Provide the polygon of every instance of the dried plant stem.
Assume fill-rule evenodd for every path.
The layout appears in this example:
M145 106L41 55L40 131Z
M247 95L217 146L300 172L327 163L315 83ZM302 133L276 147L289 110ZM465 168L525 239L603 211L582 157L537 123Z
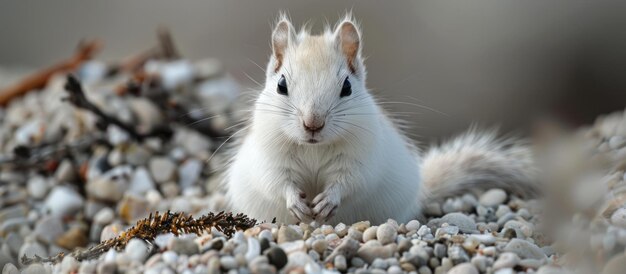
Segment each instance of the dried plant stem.
M85 250L76 250L68 254L79 261L97 258L111 248L120 249L124 248L131 239L136 238L151 242L155 239L157 235L168 233L172 233L177 236L183 233L194 233L199 235L214 228L230 237L238 230L244 230L253 227L257 223L255 219L252 219L242 214L237 214L222 212L216 214L212 213L196 218L184 213L173 213L169 211L163 214L155 213L146 218L139 221L132 227L121 233L118 237L107 240L99 244ZM66 255L64 253L60 253L55 256L44 258L37 256L30 258L24 256L20 259L24 265L47 262L56 263L61 262Z
M45 87L51 77L55 74L70 71L75 69L85 61L91 59L94 54L101 48L101 43L97 41L93 41L86 43L81 43L78 48L74 56L67 60L65 60L43 70L37 72L25 78L21 81L0 91L0 105L5 105L13 99L23 95L33 90L36 90Z
M160 137L169 138L173 133L172 129L167 126L156 128L149 132L145 133L138 132L134 127L123 122L117 118L108 114L107 114L94 104L87 99L81 84L71 73L67 78L67 82L65 88L70 95L67 100L77 107L90 111L96 115L107 125L112 124L119 127L130 135L134 139L140 142L149 137Z

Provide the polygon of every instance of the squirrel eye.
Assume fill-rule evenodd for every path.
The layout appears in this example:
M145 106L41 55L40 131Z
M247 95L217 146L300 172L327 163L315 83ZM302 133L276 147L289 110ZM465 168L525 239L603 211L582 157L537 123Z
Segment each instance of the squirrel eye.
M340 97L343 97L351 95L352 91L351 86L351 84L348 78L347 76L343 83L342 89L340 95Z
M287 83L285 78L284 75L281 75L281 77L278 82L277 89L277 93L286 96L288 93Z

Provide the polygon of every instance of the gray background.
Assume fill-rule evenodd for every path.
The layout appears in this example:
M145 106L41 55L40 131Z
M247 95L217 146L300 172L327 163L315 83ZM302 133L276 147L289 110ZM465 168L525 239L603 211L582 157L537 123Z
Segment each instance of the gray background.
M377 1L196 1L137 0L133 1L0 1L0 67L39 67L69 55L81 38L101 38L106 44L100 57L106 60L118 60L154 45L156 27L163 25L170 28L183 55L190 58L216 57L222 60L230 72L248 87L255 87L246 74L262 83L263 73L254 63L264 66L269 54L270 25L280 10L287 10L297 26L309 20L318 31L327 20L333 24L344 11L352 9L364 28L365 50L369 72L369 87L385 100L409 102L392 106L395 111L419 112L410 118L416 135L423 141L461 131L474 121L484 125L502 125L505 129L525 132L539 119L553 116L574 126L591 122L598 114L624 108L626 104L626 1ZM421 104L447 114L447 116L412 105Z

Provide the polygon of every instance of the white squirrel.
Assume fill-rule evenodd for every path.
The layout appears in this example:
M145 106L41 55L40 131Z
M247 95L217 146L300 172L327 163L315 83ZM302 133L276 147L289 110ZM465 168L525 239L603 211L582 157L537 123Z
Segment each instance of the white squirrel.
M422 157L418 148L402 132L387 115L366 88L366 70L361 53L362 43L360 30L348 14L333 31L327 28L321 35L311 35L305 30L296 33L288 18L283 15L273 31L271 44L273 52L267 65L265 87L256 99L250 122L225 174L227 197L233 210L260 220L276 220L283 223L314 220L326 223L350 223L365 220L380 224L390 218L400 222L406 222L419 216L424 202L484 184L502 187L522 193L532 192L532 158L528 148L511 139L498 139L493 131L481 133L473 130L442 146L433 148Z

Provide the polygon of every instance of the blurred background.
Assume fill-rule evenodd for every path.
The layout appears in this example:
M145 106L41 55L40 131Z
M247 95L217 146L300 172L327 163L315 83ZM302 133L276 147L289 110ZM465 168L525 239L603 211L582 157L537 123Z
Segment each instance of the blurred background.
M537 120L549 117L561 120L573 126L590 123L600 114L622 109L626 106L626 1L431 1L293 1L283 0L261 1L176 1L154 0L118 1L58 1L19 1L3 2L0 7L0 67L35 69L50 64L71 53L81 38L101 38L106 44L99 58L116 60L136 53L154 43L155 30L159 26L169 27L183 56L192 59L211 57L219 58L245 88L255 88L254 80L264 82L264 73L256 64L264 67L270 53L269 41L272 23L280 10L288 11L296 27L310 21L314 31L319 31L327 21L332 24L347 10L352 10L364 29L364 53L367 57L369 88L385 101L404 102L409 104L393 104L393 111L417 112L411 120L419 140L426 141L461 131L474 122L484 125L501 125L504 129L526 133ZM423 105L438 111L431 111L414 104Z

